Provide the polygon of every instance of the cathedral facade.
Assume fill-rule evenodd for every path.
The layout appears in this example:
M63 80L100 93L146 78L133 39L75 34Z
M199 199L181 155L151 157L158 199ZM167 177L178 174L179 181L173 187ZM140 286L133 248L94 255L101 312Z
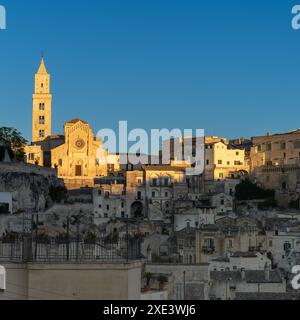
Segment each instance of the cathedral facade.
M67 188L72 189L89 186L90 187L94 186L94 178L107 176L112 165L115 171L119 167L117 157L111 155L107 157L108 153L103 147L103 141L96 139L91 128L87 122L79 119L74 119L64 124L64 135L53 135L51 130L52 112L52 96L50 92L50 75L47 71L45 66L44 59L42 58L39 69L35 76L35 91L33 95L32 124L32 143L25 148L27 162L35 165L51 167L57 169L58 177L63 179ZM106 162L106 158L110 159L111 163ZM99 159L98 154L105 158Z

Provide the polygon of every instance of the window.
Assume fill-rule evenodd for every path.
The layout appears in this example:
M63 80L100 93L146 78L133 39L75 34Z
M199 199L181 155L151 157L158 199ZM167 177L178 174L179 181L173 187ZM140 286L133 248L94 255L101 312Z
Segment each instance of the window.
M237 157L239 154L239 152L236 152Z
M240 161L234 161L234 165L238 166L241 165L242 165Z
M138 191L137 194L137 198L138 200L142 200L142 195L141 191Z
M153 186L157 186L158 184L158 179L157 178L153 178L152 180L152 184Z
M259 146L258 144L257 149L259 152L262 150L262 146L260 145Z
M266 144L266 149L267 151L271 151L272 150L272 146L271 143L267 143L269 144Z
M269 240L269 247L272 247L273 244L272 240Z
M58 161L58 165L61 166L63 165L63 163L62 159L59 159Z
M295 141L294 143L294 147L295 149L299 149L300 147L300 141Z
M289 251L291 248L292 247L290 243L286 242L284 245L284 251Z
M104 215L105 218L108 218L108 214L106 212Z
M218 160L218 164L221 165L222 165L222 160Z
M108 206L107 204L107 210L111 209L110 208L109 204Z
M206 164L209 165L209 160L206 160Z
M223 173L219 173L219 178L221 179L225 178L224 177Z
M142 178L138 178L138 179L137 181L140 186L142 183Z
M152 191L152 198L155 198L156 195L155 191Z
M121 205L122 208L124 208L124 202L122 202Z
M230 165L230 161L227 161L227 165L229 166Z
M41 111L45 110L45 104L44 103L40 103L39 106L39 110L43 110Z
M121 213L121 217L124 218L125 218L125 212L123 210Z
M43 130L39 130L39 137L41 138L45 137L45 131Z
M98 190L98 195L101 196L102 192L101 190Z
M29 160L34 160L34 153L30 153L29 156Z
M286 144L287 143L283 142L281 144L281 150L285 150L286 148Z
M169 193L167 192L165 192L165 197L168 198L169 197Z
M166 186L170 185L169 184L170 179L167 177L165 177L164 180L164 185Z
M39 116L39 123L40 125L44 125L45 123L45 117L43 116Z
M220 204L223 205L224 205L225 202L224 199L221 199Z
M228 242L229 248L233 248L233 240L231 239L229 239L229 244Z
M99 204L99 208L102 208L102 206L103 205Z

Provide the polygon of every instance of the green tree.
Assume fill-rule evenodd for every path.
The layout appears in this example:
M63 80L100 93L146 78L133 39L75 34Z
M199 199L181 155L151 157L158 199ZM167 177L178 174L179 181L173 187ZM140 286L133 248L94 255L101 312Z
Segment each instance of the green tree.
M264 189L252 182L248 179L241 181L241 183L236 186L235 195L237 200L241 200L266 199L274 199L275 192L274 190Z
M24 148L25 146L28 142L22 135L19 131L14 128L5 127L1 127L0 130L0 138L4 139L10 143L12 151L13 151L16 159L20 161L24 159L25 153Z
M49 194L53 202L58 203L60 203L67 198L67 188L66 190L65 186L50 186L49 190Z

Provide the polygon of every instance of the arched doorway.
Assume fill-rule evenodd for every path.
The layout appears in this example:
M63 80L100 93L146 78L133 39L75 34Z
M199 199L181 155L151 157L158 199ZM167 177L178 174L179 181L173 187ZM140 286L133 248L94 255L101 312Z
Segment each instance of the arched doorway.
M138 218L143 216L143 204L141 202L137 201L135 202L131 205L131 217Z

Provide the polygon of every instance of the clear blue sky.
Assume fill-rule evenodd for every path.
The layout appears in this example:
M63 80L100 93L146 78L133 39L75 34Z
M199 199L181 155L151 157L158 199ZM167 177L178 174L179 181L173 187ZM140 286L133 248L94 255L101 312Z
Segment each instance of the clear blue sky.
M0 126L16 126L27 138L31 139L31 112L34 74L38 67L41 51L44 51L47 68L52 77L53 111L53 133L62 133L64 122L76 117L82 118L90 123L95 132L102 128L116 128L119 120L129 120L129 128L204 128L207 134L231 137L260 135L268 131L279 132L294 129L300 126L300 32L291 28L291 7L299 1L281 0L213 0L98 0L76 1L0 0L0 4L6 5L8 29L0 32Z

